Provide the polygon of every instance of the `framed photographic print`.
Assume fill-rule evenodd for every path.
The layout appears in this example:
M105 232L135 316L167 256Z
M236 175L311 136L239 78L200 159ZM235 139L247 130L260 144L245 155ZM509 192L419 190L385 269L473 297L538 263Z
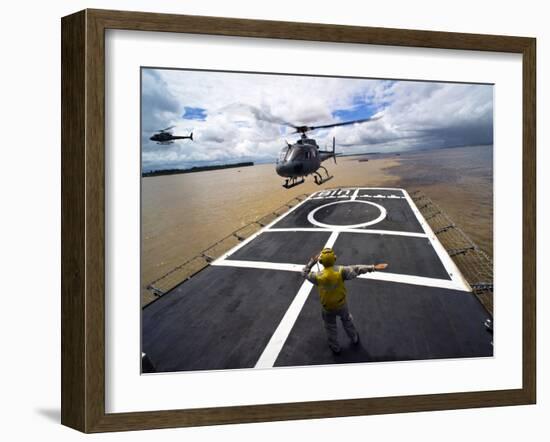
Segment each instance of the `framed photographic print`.
M85 432L114 431L508 405L533 404L536 396L535 309L535 39L529 38L96 10L85 10L62 19L62 423Z

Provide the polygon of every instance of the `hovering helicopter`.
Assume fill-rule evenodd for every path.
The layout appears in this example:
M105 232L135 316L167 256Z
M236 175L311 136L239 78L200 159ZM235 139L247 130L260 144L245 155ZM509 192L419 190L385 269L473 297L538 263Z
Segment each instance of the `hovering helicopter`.
M193 132L188 136L179 136L173 135L171 131L175 126L172 126L167 128L156 131L154 135L150 137L150 140L155 141L159 144L165 145L172 144L174 140L183 139L189 139L193 140Z
M288 123L279 121L278 123L289 126L295 129L294 133L301 133L300 139L294 144L287 143L286 147L282 149L276 163L276 173L286 179L283 187L288 189L305 182L305 177L313 174L315 183L319 185L333 178L325 167L320 163L332 157L335 163L336 163L335 140L333 136L332 151L320 150L315 140L306 136L306 133L317 129L321 129L367 122L379 119L381 115L368 118L317 126L298 126ZM319 172L319 168L323 170L325 177Z

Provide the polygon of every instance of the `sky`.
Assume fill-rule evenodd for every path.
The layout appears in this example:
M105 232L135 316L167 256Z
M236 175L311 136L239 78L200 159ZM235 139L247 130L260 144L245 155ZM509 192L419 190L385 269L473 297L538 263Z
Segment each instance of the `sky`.
M489 85L415 81L343 78L158 69L142 68L142 130L141 139L143 171L232 163L244 161L274 162L280 149L299 138L286 123L297 125L321 125L372 117L378 118L369 122L308 132L308 136L315 139L321 148L332 145L332 137L336 137L336 151L345 154L369 152L397 152L411 150L487 144L493 143L493 86ZM180 140L168 145L160 145L149 139L156 131L171 126L173 135L188 135L193 132L194 141Z

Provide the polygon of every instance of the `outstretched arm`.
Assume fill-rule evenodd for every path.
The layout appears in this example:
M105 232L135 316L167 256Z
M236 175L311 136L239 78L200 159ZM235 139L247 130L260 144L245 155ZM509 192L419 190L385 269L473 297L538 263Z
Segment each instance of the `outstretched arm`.
M375 271L383 270L389 265L386 263L380 263L373 265L357 265L347 266L343 267L342 273L343 279L347 280L355 278L362 274Z

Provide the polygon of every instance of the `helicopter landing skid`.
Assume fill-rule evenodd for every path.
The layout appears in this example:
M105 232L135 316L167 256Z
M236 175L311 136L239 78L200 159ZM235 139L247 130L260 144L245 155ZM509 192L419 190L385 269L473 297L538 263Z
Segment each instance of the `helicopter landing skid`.
M334 177L331 175L329 175L328 170L322 166L319 168L321 168L325 171L326 175L326 177L324 177L320 174L318 172L314 172L314 180L317 185L320 185L328 181Z
M289 189L298 185L304 183L305 180L304 177L301 177L301 179L299 179L295 177L288 179L285 180L285 182L282 186L288 189Z

